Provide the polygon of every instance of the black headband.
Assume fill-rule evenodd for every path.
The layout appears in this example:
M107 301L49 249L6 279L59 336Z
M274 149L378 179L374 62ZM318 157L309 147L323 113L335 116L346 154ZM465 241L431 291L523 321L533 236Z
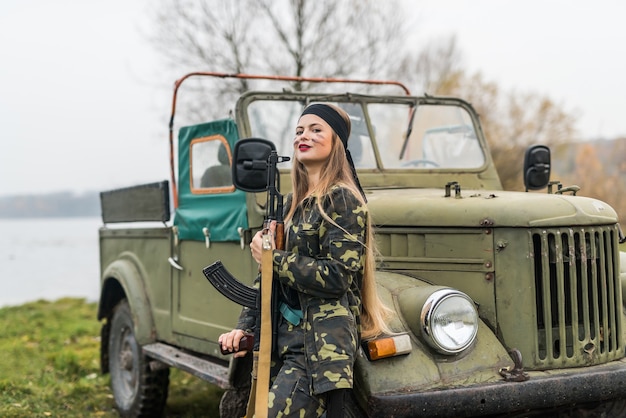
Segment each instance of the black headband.
M315 103L305 108L301 115L312 114L322 118L330 126L340 139L344 146L348 163L354 180L356 185L364 199L367 203L367 200L357 175L355 166L348 147L349 129L348 125L342 116L334 109L332 107L325 104Z
M306 107L301 115L312 114L320 117L329 125L338 136L343 144L345 149L347 150L349 133L348 125L341 115L334 109L328 105L316 103Z

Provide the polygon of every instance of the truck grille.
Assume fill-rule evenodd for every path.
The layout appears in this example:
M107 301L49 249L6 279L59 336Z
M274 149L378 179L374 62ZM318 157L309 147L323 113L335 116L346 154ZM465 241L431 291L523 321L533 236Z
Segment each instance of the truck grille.
M537 335L535 361L540 367L578 363L582 365L601 363L623 356L623 344L621 340L621 287L619 277L619 255L617 245L617 230L615 226L601 227L546 229L532 229L532 254L534 258Z

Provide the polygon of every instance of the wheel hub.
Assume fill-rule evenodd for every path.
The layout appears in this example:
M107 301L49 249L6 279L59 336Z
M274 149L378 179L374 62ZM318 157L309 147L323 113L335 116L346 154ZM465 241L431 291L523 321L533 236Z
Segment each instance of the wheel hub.
M129 350L124 350L124 351L120 353L120 365L122 369L128 371L132 370L133 363L132 352Z

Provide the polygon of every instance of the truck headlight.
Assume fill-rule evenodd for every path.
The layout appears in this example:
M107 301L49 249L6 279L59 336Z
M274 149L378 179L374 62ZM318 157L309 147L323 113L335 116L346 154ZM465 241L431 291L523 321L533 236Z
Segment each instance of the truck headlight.
M440 289L431 294L427 299L422 308L420 317L422 336L431 347L443 354L456 354L468 348L474 342L478 328L478 315L473 301L466 295L459 291L451 289Z

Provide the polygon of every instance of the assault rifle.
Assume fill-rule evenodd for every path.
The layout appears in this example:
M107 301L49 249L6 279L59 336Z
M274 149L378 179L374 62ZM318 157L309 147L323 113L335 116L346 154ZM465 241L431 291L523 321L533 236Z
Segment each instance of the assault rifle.
M266 214L262 228L267 231L272 220L276 222L276 237L275 241L277 248L281 249L284 244L283 197L280 193L277 184L277 163L289 161L289 157L277 155L274 144L270 141L258 138L247 138L239 141L235 144L233 155L232 179L236 188L244 191L256 193L267 191ZM260 306L259 289L244 284L232 275L226 268L221 261L218 260L203 269L203 273L208 280L221 294L239 305L258 310Z
M277 185L278 172L276 167L279 162L289 161L289 157L278 156L273 143L264 139L251 138L238 141L234 148L233 183L240 190L251 192L267 192L266 214L263 227L263 234L260 292L240 282L228 272L219 260L203 269L204 274L217 290L232 301L257 310L257 329L260 335L259 341L254 341L252 380L252 384L246 417L266 418L268 413L269 376L273 338L272 331L272 319L276 316L273 304L277 303L272 286L273 277L272 260L272 238L277 249L284 249L283 197L279 192ZM270 234L270 223L276 221L275 238Z

